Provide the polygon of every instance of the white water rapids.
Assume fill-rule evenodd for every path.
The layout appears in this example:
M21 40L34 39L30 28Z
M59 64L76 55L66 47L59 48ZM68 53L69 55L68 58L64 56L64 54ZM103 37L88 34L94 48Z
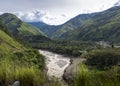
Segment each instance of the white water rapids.
M52 77L56 77L61 79L64 73L64 70L69 66L70 62L70 61L69 57L66 57L62 55L53 53L48 51L40 50L39 51L44 57L45 55L46 60L44 61L46 61L46 65L48 69L47 74L48 76Z

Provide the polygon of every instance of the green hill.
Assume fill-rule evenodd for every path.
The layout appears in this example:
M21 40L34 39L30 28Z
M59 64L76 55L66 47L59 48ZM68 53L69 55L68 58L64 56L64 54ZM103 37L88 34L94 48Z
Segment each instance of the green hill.
M79 15L65 23L66 24L61 25L61 26L57 31L52 34L51 38L56 38L54 39L59 38L61 38L62 35L67 33L71 31L71 32L77 29L78 29L78 27L82 26L87 20L93 16L94 15L86 14L81 14L83 15Z
M42 22L29 22L31 23L27 23L30 24L38 28L42 31L49 37L51 37L54 33L55 32L63 25L55 25L57 26L53 25L49 25Z
M62 28L58 30L65 31L65 29L69 30L68 31L67 31L63 33L59 32L61 33L56 33L56 35L54 35L54 38L64 39L71 40L82 40L89 41L87 40L97 41L101 41L101 40L113 42L120 42L120 6L116 6L114 7L113 7L109 9L102 12L90 14L85 14L91 17L89 17L85 18L83 22L82 20L82 24L81 22L77 20L78 18L79 20L80 16L76 17L76 18L69 21L69 26L72 26L71 22L76 19L76 22L79 22L72 25L74 25L78 26L77 28L71 27L68 28ZM66 23L65 25L62 27L66 27ZM83 16L82 18L84 18ZM68 29L72 29L70 30Z
M0 48L1 52L0 53L2 54L8 52L13 53L14 52L21 51L21 49L22 45L21 45L13 39L6 34L6 33L1 30L0 31Z
M34 53L33 49L26 47L18 42L13 38L10 36L5 32L4 31L2 28L6 26L5 25L0 23L0 59L5 56L7 58L6 56L10 57L8 56L13 56L13 58L19 57L19 56L21 57L16 59L21 59L19 58L29 60L34 58L35 57L36 59L39 57L36 58L37 53L36 56L35 54L35 51ZM28 55L32 54L34 54L31 56ZM35 56L34 57L33 55L35 55ZM32 63L32 60L31 61Z
M21 85L22 86L31 86L32 83L32 86L36 86L36 84L39 85L44 85L45 83L45 78L43 73L42 72L43 69L45 64L44 63L44 58L43 56L39 54L37 50L26 47L21 44L14 39L9 35L7 34L9 31L8 32L6 31L7 29L5 25L3 24L2 23L0 19L0 86L8 86L13 84L16 80L20 81ZM42 80L41 78L42 76Z
M41 30L37 28L22 21L14 15L9 13L6 13L0 16L0 17L5 25L6 25L8 29L9 29L13 36L18 37L32 35L45 35Z

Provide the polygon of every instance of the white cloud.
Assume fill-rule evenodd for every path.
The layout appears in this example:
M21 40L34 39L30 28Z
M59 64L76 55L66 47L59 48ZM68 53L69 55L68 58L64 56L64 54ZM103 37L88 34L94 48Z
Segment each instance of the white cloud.
M104 10L109 8L115 4L118 0L34 0L36 1L32 0L1 0L0 2L0 6L1 10L0 11L1 11L5 13L6 12L14 13L20 18L24 21L29 22L33 22L42 21L48 24L52 24L56 25L64 23L68 20L74 17L79 14L86 13L96 12ZM36 11L32 11L31 13L31 10L35 10ZM34 9L39 9L41 10L36 10ZM41 11L42 10L44 11Z
M37 22L41 21L46 23L49 24L54 25L58 25L63 23L67 21L69 18L64 14L59 15L55 16L51 15L48 13L43 11L37 10L30 12L15 12L14 14L20 18L22 20L26 22Z
M42 11L36 10L32 12L17 12L13 14L15 14L21 19L24 21L29 22L36 22L34 21L38 22L36 21L42 21L42 18L46 16L46 13Z
M47 15L46 18L43 18L43 21L45 22L52 25L59 25L59 24L62 24L69 20L70 18L69 17L65 16L65 14L62 14L62 15L52 16L52 15ZM64 16L63 16L64 15Z

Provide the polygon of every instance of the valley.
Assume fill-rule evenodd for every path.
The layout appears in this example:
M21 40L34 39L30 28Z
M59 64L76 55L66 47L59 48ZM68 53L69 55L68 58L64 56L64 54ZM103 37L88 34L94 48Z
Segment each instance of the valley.
M62 77L66 68L70 65L70 58L68 56L64 56L62 55L53 53L48 51L40 50L39 51L44 57L45 55L46 61L46 63L45 61L48 70L47 73L48 76L51 77L55 77L61 79L62 79Z
M107 9L99 12L87 13L83 13L76 16L72 18L66 22L60 25L50 25L45 23L44 21L52 22L53 21L62 17L56 18L51 18L51 16L46 16L48 14L36 11L30 14L26 12L26 15L22 15L25 13L18 14L14 13L4 13L0 15L0 86L120 86L120 5L115 5ZM65 18L65 15L61 15L61 16ZM31 20L29 21L22 21L24 20ZM37 20L35 19L37 15ZM16 84L18 85L13 85Z
M36 22L30 23L30 24L34 26L39 28L41 30L48 35L49 38L60 40L67 40L71 41L72 40L79 41L83 40L81 41L107 41L111 43L116 42L114 43L119 43L120 31L120 22L119 24L120 18L120 6L114 6L110 8L101 12L91 13L85 14L81 14L71 19L65 23L59 26L57 26L56 25L53 29L50 24L49 26L45 24L43 26L40 24L44 24L40 22L34 23ZM48 32L51 32L51 29L54 30L51 34L48 34ZM44 29L45 25L47 27L46 30ZM50 29L47 28L50 27L52 28ZM54 28L56 27L56 29Z

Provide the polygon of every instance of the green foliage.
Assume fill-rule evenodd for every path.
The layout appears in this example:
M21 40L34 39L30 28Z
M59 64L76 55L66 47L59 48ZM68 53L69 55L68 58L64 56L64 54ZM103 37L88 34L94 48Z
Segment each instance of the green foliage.
M98 48L98 45L92 42L85 42L79 41L81 42L73 41L58 41L54 40L56 41L52 41L44 42L46 41L42 42L38 42L32 41L34 42L31 41L29 42L31 46L35 48L49 50L56 53L61 54L69 55L76 56L76 57L79 56L86 51L86 52L90 50Z
M58 26L53 25L49 25L42 22L31 22L28 24L30 24L38 28L42 31L49 37L53 36L51 35L53 34L63 25L56 25Z
M2 31L0 29L0 57L2 58L6 55L7 58L7 55L13 55L12 58L14 59L18 59L22 61L24 61L32 65L33 63L35 65L36 63L38 67L39 65L39 68L43 69L45 64L44 63L44 57L42 55L41 56L37 50L29 49L31 48L26 49L23 45L19 44L18 42L13 39L8 35Z
M22 86L43 86L45 84L46 78L45 76L44 78L45 73L43 71L45 64L44 57L40 54L39 53L37 50L29 48L24 47L24 46L16 41L4 32L1 29L0 31L0 86L5 86L12 85L16 80L20 81L21 85Z
M94 15L85 14L81 14L83 15L79 15L69 21L64 24L56 31L52 34L51 38L59 39L63 39L68 40L70 38L72 38L73 34L71 36L72 31L78 30L77 29L77 28L83 25L87 20L93 16ZM67 35L69 31L70 35L66 37L65 38L66 35L66 33ZM74 35L75 35L75 34L74 33Z
M120 28L119 30L120 26L120 6L116 6L102 12L89 14L82 14L72 19L66 23L62 25L62 27L57 30L57 31L53 33L55 34L52 34L52 38L67 40L75 40L79 41L77 40L90 41L88 40L95 41L102 41L102 40L111 42L115 42L120 43Z
M5 25L6 25L10 32L14 37L18 39L19 37L19 39L27 35L44 35L44 33L37 28L25 23L25 22L22 21L14 15L9 13L6 13L0 16L0 17Z
M24 42L28 44L29 42L29 44L38 43L42 43L51 42L53 41L49 38L45 36L39 35L35 35L37 36L24 36L23 40L22 38L23 42Z
M20 86L61 86L61 85L57 79L53 80L48 80L48 77L46 76L46 72L44 72L45 65L45 61L44 57L40 54L39 54L38 50L27 47L25 47L14 39L4 32L5 31L0 30L0 86L12 86L12 84L16 81L20 81Z
M10 32L7 28L7 26L3 24L1 17L0 19L0 26L1 30L2 30L6 33L10 35L11 35Z
M118 75L120 74L116 71L118 71L118 67L114 67L114 68L108 71L103 71L93 70L89 70L84 64L80 64L78 67L78 71L76 77L74 85L77 86L120 86L120 81Z
M75 86L88 86L89 77L89 73L88 69L85 65L81 64L80 63L77 69L77 72L76 77L77 75L75 82Z
M104 49L100 50L95 50L91 52L89 52L86 63L87 65L92 66L98 69L103 70L108 69L115 65L119 65L118 64L120 61L120 52L119 54L120 50L118 49L119 50L115 49Z
M0 86L6 86L11 85L15 82L13 81L17 81L16 80L20 81L20 85L23 86L39 86L44 84L45 82L45 78L43 73L37 68L36 68L33 66L29 67L31 66L27 66L23 65L23 62L21 65L21 62L17 61L16 62L11 60L10 58L4 58L6 59L1 59L0 62Z

